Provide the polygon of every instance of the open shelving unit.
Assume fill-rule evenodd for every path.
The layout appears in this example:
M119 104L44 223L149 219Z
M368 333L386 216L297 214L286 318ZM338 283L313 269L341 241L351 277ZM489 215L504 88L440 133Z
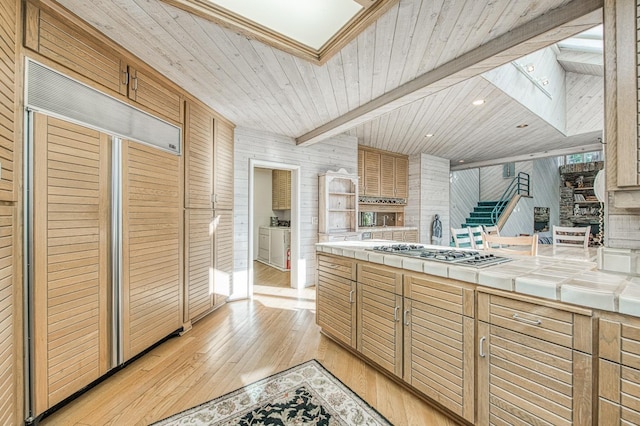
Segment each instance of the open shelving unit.
M592 242L597 243L597 238L600 228L600 210L604 208L595 196L594 181L597 174L604 166L604 162L594 162L590 163L582 163L566 165L560 167L560 175L562 183L560 190L560 226L580 227L585 226L591 226Z
M326 240L333 236L337 237L343 235L346 240L350 233L356 233L358 229L358 175L347 173L345 169L341 169L337 171L327 171L326 173L319 175L319 219L318 224L319 228L320 240Z

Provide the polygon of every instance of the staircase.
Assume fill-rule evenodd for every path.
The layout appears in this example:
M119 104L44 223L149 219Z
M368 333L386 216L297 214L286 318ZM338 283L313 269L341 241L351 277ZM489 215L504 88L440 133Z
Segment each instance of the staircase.
M474 207L474 211L470 213L470 217L466 218L466 222L462 224L462 227L470 227L482 225L491 226L495 224L492 218L492 213L496 207L499 203L499 201L480 201L476 207ZM504 203L502 206L497 208L498 218L501 214L505 207Z

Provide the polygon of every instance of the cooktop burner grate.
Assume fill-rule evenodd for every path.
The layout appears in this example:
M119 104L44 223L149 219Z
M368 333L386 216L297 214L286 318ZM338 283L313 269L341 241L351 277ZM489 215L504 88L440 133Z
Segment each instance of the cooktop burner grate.
M423 258L423 259L474 267L483 267L511 261L512 259L495 255L490 253L484 253L473 250L462 250L442 248L443 249L429 248L419 244L392 244L386 245L374 246L371 250L384 253Z

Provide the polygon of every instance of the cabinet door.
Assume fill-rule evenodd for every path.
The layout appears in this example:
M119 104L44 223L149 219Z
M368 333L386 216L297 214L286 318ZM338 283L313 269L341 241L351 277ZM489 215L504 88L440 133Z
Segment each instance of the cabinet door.
M221 120L215 120L214 158L214 176L215 210L233 210L234 206L234 130L233 126Z
M233 281L233 272L234 268L233 263L234 236L233 211L229 210L216 210L214 221L215 246L214 250L214 303L216 306L224 303L231 293Z
M367 196L380 196L380 179L381 157L380 153L371 151L364 150L364 189L363 194Z
M183 109L183 104L181 96L167 87L165 83L160 81L149 73L143 70L130 66L128 67L129 77L129 82L128 95L130 99L136 102L153 114L167 119L174 123L182 123Z
M207 311L213 306L213 276L212 272L213 260L213 210L204 210L186 209L185 214L185 233L186 237L185 250L185 277L186 281L185 294L186 299L185 308L185 322L193 319Z
M109 192L110 178L110 144L107 136L87 128L42 115L36 114L34 118L34 227L33 231L34 259L34 349L35 411L39 414L91 383L107 371L109 366L109 317L110 273L108 260L110 256Z
M212 202L213 192L213 168L214 141L213 116L206 108L196 102L188 102L186 106L185 147L185 208L196 208L209 209L213 208Z
M404 240L405 242L416 243L418 242L418 231L416 230L412 230L414 231L405 231L404 234Z
M280 268L285 268L285 256L284 231L280 229L271 229L270 246L270 263Z
M401 320L402 312L402 296L382 290L359 281L357 285L357 350L365 356L386 370L400 377L402 376L402 324Z
M592 419L592 356L581 352L484 322L479 322L478 335L480 339L478 371L478 424L483 425L493 424L572 425L592 425Z
M406 274L404 278L405 327L404 344L404 380L420 391L470 422L474 424L474 409L475 371L474 367L475 345L474 294L473 290L465 288L448 279Z
M394 197L401 198L408 198L408 167L409 163L407 158L399 157L395 157L395 168Z
M395 157L390 155L382 154L380 157L380 196L385 197L395 197Z
M181 157L138 143L124 141L123 146L122 164L123 200L123 269L123 346L126 361L181 327L183 323L182 260L183 231L182 174Z
M621 321L600 319L599 335L599 390L600 424L640 424L640 321L636 318L626 317Z
M98 43L84 33L63 22L45 11L41 10L31 3L25 3L25 46L69 69L114 92L126 95L127 84L126 75L126 66L122 58L113 51Z
M0 69L2 69L2 84L0 84L0 200L7 201L15 201L14 182L14 155L16 135L16 124L21 121L18 115L22 116L22 108L18 108L16 93L17 88L16 67L18 59L16 53L18 45L17 29L20 12L21 3L11 0L1 0L0 7L4 11L0 16L0 39L3 43L0 49Z
M356 273L355 263L345 258L338 258L319 254L317 258L316 317L316 322L323 330L334 338L352 348L356 348L356 282L354 281Z
M402 324L401 320L402 306L402 273L397 269L361 262L358 266L357 279L358 283L357 324L358 335L357 348L362 354L390 372L402 377Z

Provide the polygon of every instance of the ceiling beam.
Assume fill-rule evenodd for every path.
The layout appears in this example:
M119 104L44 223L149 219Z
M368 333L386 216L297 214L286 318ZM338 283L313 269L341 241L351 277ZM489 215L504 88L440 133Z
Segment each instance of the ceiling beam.
M391 111L506 63L602 23L602 10L603 0L574 0L567 4L550 11L442 65L396 88L297 138L295 142L299 145L309 145L344 132L358 125L385 114Z
M472 163L462 163L449 166L451 171L456 171L493 166L513 162L518 162L529 161L544 158L555 157L588 152L592 152L602 150L604 145L600 142L592 143L592 144L554 150L550 150L542 152L521 155L492 160L474 162Z

